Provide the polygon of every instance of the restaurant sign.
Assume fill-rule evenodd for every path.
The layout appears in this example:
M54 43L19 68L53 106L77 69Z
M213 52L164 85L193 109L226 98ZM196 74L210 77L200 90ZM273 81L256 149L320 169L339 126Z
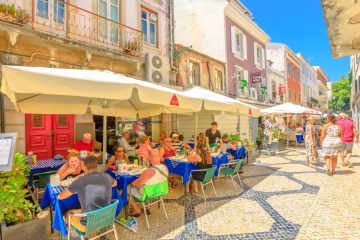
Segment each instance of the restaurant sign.
M262 78L261 73L251 73L251 77L252 83L260 83L262 82Z
M170 105L175 106L179 106L179 102L176 95L174 94L172 98L171 97Z

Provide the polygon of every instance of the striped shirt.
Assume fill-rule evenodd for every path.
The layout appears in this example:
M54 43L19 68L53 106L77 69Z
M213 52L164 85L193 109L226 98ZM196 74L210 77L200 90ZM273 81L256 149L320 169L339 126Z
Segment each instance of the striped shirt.
M183 142L172 142L171 144L173 148L174 148L177 153L180 153L184 146Z

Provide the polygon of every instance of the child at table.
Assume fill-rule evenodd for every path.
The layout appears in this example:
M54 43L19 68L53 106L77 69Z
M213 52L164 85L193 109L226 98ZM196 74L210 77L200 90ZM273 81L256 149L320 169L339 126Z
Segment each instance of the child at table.
M82 176L83 174L88 172L88 171L83 161L80 160L80 157L79 152L75 151L70 151L67 158L67 162L58 170L57 174L60 176L60 180L64 180L68 178L72 178Z

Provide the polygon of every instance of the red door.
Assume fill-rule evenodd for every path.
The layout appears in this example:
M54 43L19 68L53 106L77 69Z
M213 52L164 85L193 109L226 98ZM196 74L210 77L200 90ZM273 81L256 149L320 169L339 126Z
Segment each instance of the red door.
M60 154L65 157L67 154L67 149L69 149L73 146L74 140L74 115L53 115L31 114L25 114L26 124L26 152L30 151L37 155L37 158L41 160L44 159L52 159L55 155Z
M26 142L26 152L34 152L37 156L38 159L52 159L52 139L51 135L52 127L52 115L34 114L26 114L25 117L26 124L25 128Z
M52 116L53 128L53 154L54 156L58 154L62 155L62 156L66 157L67 153L67 150L73 146L74 144L74 116L72 115L54 115Z

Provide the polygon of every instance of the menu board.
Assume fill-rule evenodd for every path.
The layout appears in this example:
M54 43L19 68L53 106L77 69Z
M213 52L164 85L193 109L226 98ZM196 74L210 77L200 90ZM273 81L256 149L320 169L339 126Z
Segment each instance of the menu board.
M0 171L10 171L11 169L12 164L14 155L14 147L15 149L16 139L17 133L3 133L1 134L0 135Z

